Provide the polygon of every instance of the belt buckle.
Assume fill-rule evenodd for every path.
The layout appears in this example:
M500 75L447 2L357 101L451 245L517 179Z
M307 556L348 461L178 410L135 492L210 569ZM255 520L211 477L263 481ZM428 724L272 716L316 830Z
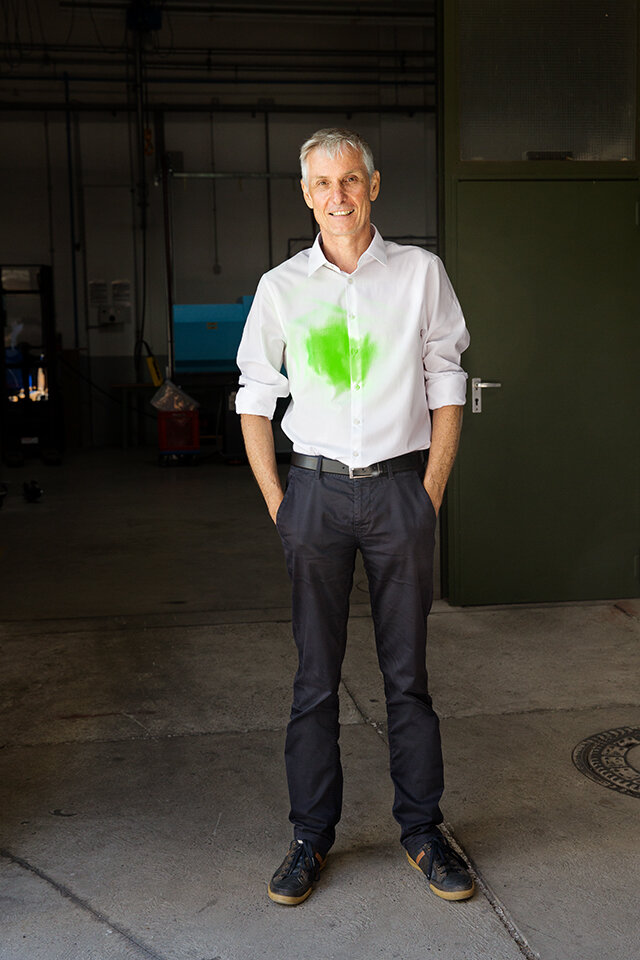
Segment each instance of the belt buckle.
M379 477L382 472L379 462L363 468L357 467L353 468L349 466L349 476L351 479L372 478Z

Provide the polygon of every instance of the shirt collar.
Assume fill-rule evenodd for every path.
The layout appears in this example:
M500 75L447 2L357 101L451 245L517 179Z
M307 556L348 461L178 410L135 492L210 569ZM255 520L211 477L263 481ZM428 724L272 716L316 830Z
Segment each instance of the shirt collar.
M310 276L318 270L321 266L326 265L335 270L334 265L329 262L325 256L321 244L321 235L319 232L309 253L308 268L308 276ZM372 224L374 232L373 237L369 246L366 251L362 254L360 260L365 257L371 257L377 260L381 264L386 266L387 262L387 256L384 241L376 227Z

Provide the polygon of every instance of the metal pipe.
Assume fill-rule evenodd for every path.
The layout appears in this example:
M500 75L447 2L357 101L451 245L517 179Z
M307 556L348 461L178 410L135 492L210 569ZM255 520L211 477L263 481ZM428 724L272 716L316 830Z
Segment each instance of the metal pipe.
M44 118L45 161L46 167L47 195L48 223L49 241L49 262L53 269L54 265L55 248L54 239L53 194L52 172L48 114L45 111Z
M298 180L300 176L298 173L279 173L263 172L259 173L231 172L195 172L191 173L187 172L175 172L169 169L169 173L172 178L179 179L265 179L269 180L274 179L289 179Z
M168 167L166 153L163 153L162 162L162 184L164 240L166 280L167 306L168 310L167 329L168 357L167 363L170 379L174 374L174 349L173 326L173 305L174 301L172 232L171 201L169 186L169 179L171 172Z
M344 75L359 76L375 75L381 83L380 78L387 76L390 83L407 84L409 76L421 78L434 73L432 62L400 65L391 64L386 66L372 63L349 64L329 63L324 64L300 62L291 64L275 63L265 58L265 62L257 63L255 54L251 62L211 63L208 54L204 62L182 63L178 64L146 57L146 66L157 74L154 82L168 82L173 79L171 72L183 71L187 73L201 72L207 82L218 82L216 74L233 73L232 81L236 79L240 70L258 82L255 75L265 73L272 84L289 82L285 79L279 80L278 75L300 74L300 81L307 84L322 83L316 76L322 74L340 75L334 82L339 83ZM45 60L38 61L30 60L31 69L35 65L51 70L96 67L123 67L126 63L125 57L117 56L108 57L100 53L96 58L49 57ZM45 79L56 79L56 73L46 73ZM116 82L110 74L105 80ZM35 78L43 79L43 74L36 74ZM201 60L204 55L199 50L198 56ZM92 80L104 79L91 75ZM315 76L307 77L312 72Z
M252 60L257 56L273 57L280 56L284 57L295 56L299 58L330 58L343 57L350 62L355 59L367 57L403 61L408 58L424 58L435 59L435 53L430 50L406 49L351 49L293 48L266 48L236 47L232 48L210 47L193 47L159 46L147 52L147 64L155 59L164 60L168 54L177 57L203 55L216 58L225 56L246 57ZM51 63L50 54L58 52L71 53L95 53L103 55L103 60L107 58L112 62L112 56L122 54L122 46L70 44L31 44L23 46L24 51L36 51L47 54L47 58L43 63ZM0 50L13 50L14 44L0 43Z
M433 11L425 10L423 2L405 4L403 9L396 4L371 5L369 10L359 5L354 8L344 4L343 0L313 4L287 3L251 3L187 2L176 0L172 3L165 0L162 8L164 13L215 15L222 18L229 16L234 18L255 15L260 19L271 16L280 18L290 16L298 20L303 17L315 19L362 20L386 23L391 21L421 24L434 18ZM63 9L78 9L89 8L93 11L111 11L126 10L130 5L129 0L59 0L59 7Z
M66 122L66 130L68 173L69 207L71 254L72 288L73 310L74 348L79 349L79 329L77 283L75 215L74 190L73 158L71 128L71 108L69 92L69 75L65 73L64 78Z
M82 304L84 323L83 344L88 347L91 337L86 333L90 325L90 308L88 294L88 259L85 190L88 185L85 183L80 128L81 121L77 114L73 114L73 132L75 140L74 163L75 180L79 186L77 193L76 213L77 229L79 239L77 244L80 249L80 266L78 272L83 293Z
M216 276L221 272L221 268L219 260L218 226L217 190L216 183L214 178L211 185L212 214L213 254L213 272ZM216 171L215 148L214 123L214 115L210 114L209 126L210 140L210 159L212 172Z
M282 79L274 80L272 73L263 79L255 77L245 79L233 78L213 78L208 74L202 78L186 77L147 77L145 83L190 85L197 84L209 86L213 84L241 86L248 85L267 84L271 87L276 86L365 86L402 88L432 86L432 81L427 79L399 81L395 80L363 79L351 80L343 79L318 80L299 78L288 80ZM93 76L75 76L71 78L74 83L97 83L126 84L126 78L114 76L99 77ZM54 75L15 75L12 80L35 82L52 83L63 79ZM270 69L265 66L265 72Z
M264 118L265 144L265 159L266 175L265 179L266 185L267 215L268 258L270 270L273 266L272 214L271 192L270 161L269 124L269 115L265 111Z
M136 117L136 142L138 177L138 203L140 210L140 229L144 232L146 225L147 189L144 147L144 102L143 79L143 64L142 35L141 31L136 31L134 40L135 48L135 77L134 81L135 89Z
M272 113L321 114L338 114L350 118L357 114L406 115L411 116L419 114L436 112L435 105L411 104L369 105L330 104L314 105L305 103L301 104L223 104L207 102L197 103L161 103L153 103L153 109L166 113L194 113L207 112L256 115L266 112ZM0 101L0 111L15 112L63 112L68 109L65 101L4 102ZM126 102L96 103L74 100L74 112L113 113L131 113L136 109Z

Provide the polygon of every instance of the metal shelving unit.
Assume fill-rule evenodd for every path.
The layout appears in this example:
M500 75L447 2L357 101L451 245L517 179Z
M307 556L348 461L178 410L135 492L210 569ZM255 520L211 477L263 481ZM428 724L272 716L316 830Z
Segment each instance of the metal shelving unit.
M48 265L0 265L0 328L4 346L0 353L0 447L4 461L10 466L20 466L26 458L38 456L46 463L60 463L63 446L62 414L57 372L57 345L55 329L52 271Z

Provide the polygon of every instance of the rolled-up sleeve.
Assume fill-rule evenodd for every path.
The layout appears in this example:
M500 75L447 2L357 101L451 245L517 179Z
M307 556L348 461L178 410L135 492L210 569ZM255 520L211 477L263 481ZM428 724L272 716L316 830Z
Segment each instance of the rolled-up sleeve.
M461 355L469 344L470 340L461 308L441 260L434 257L427 272L426 299L426 328L423 332L423 362L426 394L429 408L434 409L448 405L464 405L466 398L466 385L467 375L460 365Z
M252 414L272 418L278 398L289 396L289 385L287 377L281 372L285 356L286 344L281 319L269 291L267 282L264 276L258 286L254 300L245 325L237 356L237 364L240 370L239 387L236 397L236 413Z

